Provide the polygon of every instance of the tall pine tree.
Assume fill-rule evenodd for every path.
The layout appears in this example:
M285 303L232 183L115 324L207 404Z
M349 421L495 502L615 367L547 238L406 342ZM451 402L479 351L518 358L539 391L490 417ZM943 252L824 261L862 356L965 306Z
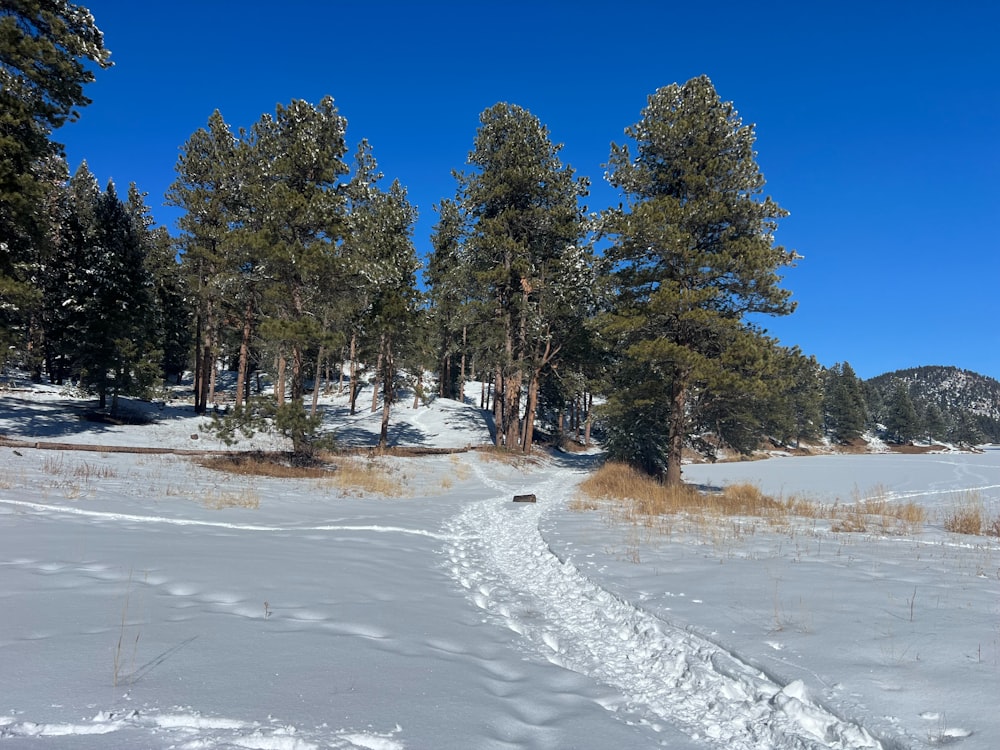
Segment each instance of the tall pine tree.
M517 106L501 102L480 114L480 127L468 159L469 171L458 175L466 235L464 256L479 296L480 325L478 333L482 355L494 369L496 385L496 444L510 450L530 451L539 374L544 367L551 366L564 344L560 322L574 302L571 295L565 294L565 284L574 282L589 259L580 246L585 224L579 200L587 193L587 180L575 178L573 169L561 163L558 154L562 147L552 143L548 131L534 115Z
M42 295L30 280L47 235L52 231L48 213L38 209L50 199L55 185L65 178L64 168L59 165L63 147L50 139L53 130L78 117L78 109L90 102L83 87L95 79L88 62L103 68L110 67L109 52L103 47L103 36L87 8L61 0L22 0L0 4L0 349L5 357L11 345L23 351L30 317L40 304Z
M634 435L629 441L646 447L636 461L672 485L681 481L681 456L692 422L692 393L738 387L740 373L726 364L727 355L755 348L760 334L744 320L749 313L786 314L792 311L789 292L780 287L779 269L794 262L794 254L774 244L773 233L785 211L763 194L764 179L756 162L754 127L743 123L731 103L722 101L705 76L659 89L649 99L639 122L625 131L635 145L612 146L607 179L624 194L625 205L604 215L604 230L615 240L607 255L614 297L602 330L628 362L620 371L631 380L618 383L618 413L631 422L618 422L624 430L650 429L649 436ZM631 420L650 404L656 404L655 416L640 423Z

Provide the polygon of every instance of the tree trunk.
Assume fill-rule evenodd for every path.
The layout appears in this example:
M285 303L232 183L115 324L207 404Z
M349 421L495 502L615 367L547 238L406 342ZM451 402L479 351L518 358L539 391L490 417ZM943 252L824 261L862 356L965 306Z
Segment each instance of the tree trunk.
M320 389L320 385L319 374L321 371L323 359L325 355L323 346L321 345L318 352L316 362L316 372L314 380L314 387L312 395L312 399L310 412L310 416L315 417L318 409L318 401Z
M380 338L379 352L378 354L375 371L377 373L381 373L383 364L383 352L385 345L385 335L383 334ZM373 413L377 410L378 398L378 387L373 387L373 391L371 413Z
M291 401L296 404L301 404L304 394L304 356L302 347L300 343L296 342L292 348L292 359L291 363L292 367L291 380Z
M279 354L277 358L277 368L278 376L275 388L275 394L276 404L280 406L284 405L285 401L286 373L286 359L284 354Z
M584 445L589 448L591 444L592 412L592 408L593 394L589 392L586 395L586 414L584 436Z
M210 374L209 381L208 379L209 390L207 396L207 402L215 404L216 400L215 391L216 387L217 367L216 357L212 356L211 361L208 367Z
M495 430L495 444L497 448L502 447L504 443L503 424L503 409L502 400L500 397L500 391L502 387L502 376L498 365L494 378L493 393L493 407Z
M200 312L196 317L195 348L194 362L195 366L194 375L193 386L196 414L202 414L205 410L205 405L201 399L202 393L200 385L202 377L202 349L203 345L202 334L202 316Z
M671 383L671 396L668 432L668 449L666 475L664 481L669 486L678 486L682 484L682 455L686 434L686 403L688 372L678 372Z
M342 396L344 392L344 374L345 370L344 351L342 346L340 353L340 367L338 379L338 396Z
M462 338L462 350L460 362L460 370L457 391L457 399L464 404L464 388L466 380L466 357L467 335L467 327L463 325Z
M443 398L452 398L451 387L451 357L450 353L445 353L441 363L441 374L439 386L439 396Z
M350 380L349 384L350 396L350 407L349 412L353 416L356 412L356 403L358 392L358 384L357 379L358 375L358 371L356 359L356 334L352 334L350 345L350 372L349 376Z
M201 408L203 413L207 410L207 406L210 400L211 388L211 382L214 372L214 358L211 343L207 334L202 349L202 358L199 388Z
M388 445L388 428L391 405L394 399L394 363L391 348L391 339L383 335L381 348L384 352L380 351L380 358L382 365L382 379L383 401L379 443L379 450L385 450Z
M245 384L248 378L249 358L249 345L252 328L252 302L248 299L245 306L243 320L235 398L235 406L237 410L242 404L244 396Z
M532 447L535 416L537 405L537 397L539 386L540 370L535 370L532 375L528 389L527 400L522 441L522 452L526 454L530 454Z
M519 371L505 379L503 392L504 396L503 416L505 421L505 445L508 450L513 450L518 446L520 434L520 404L522 375Z

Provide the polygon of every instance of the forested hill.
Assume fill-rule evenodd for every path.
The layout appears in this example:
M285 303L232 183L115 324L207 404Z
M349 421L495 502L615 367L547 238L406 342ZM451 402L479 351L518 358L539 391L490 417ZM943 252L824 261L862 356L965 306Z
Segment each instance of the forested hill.
M873 414L886 409L892 404L900 386L904 386L918 413L924 414L932 404L939 411L946 422L955 425L964 422L974 424L985 438L994 442L1000 440L1000 381L977 373L950 366L922 366L882 374L865 382L869 403Z

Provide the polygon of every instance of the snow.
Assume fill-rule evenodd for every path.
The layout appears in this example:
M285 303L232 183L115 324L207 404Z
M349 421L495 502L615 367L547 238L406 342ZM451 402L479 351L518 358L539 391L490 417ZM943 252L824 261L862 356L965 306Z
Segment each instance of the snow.
M476 451L387 460L381 465L406 487L403 498L346 495L321 481L236 477L206 470L184 455L40 450L35 442L191 449L221 448L198 427L204 420L179 403L145 406L157 420L146 426L96 424L75 418L82 404L51 389L0 391L0 432L18 443L0 451L0 748L235 748L409 750L425 748L911 748L1000 746L1000 718L994 710L1000 682L1000 545L995 538L949 534L940 521L965 490L977 491L990 518L1000 515L1000 454L819 456L684 467L687 480L711 487L749 479L774 494L848 503L877 487L884 497L928 505L927 528L909 535L835 533L822 520L802 519L774 527L758 519L670 520L666 531L617 525L604 512L571 510L576 485L594 465L594 456L561 454L508 464ZM471 405L438 400L414 410L408 402L394 407L391 435L409 445L463 448L489 441L485 414ZM343 443L373 443L380 414L347 415L341 398L324 403ZM260 498L257 507L219 507L209 500L221 491ZM511 503L512 495L531 492L538 503Z

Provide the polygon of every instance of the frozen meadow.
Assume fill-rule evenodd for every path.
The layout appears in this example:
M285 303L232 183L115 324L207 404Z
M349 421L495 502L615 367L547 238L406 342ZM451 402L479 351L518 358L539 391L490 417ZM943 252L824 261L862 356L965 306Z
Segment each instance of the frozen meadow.
M750 480L770 494L846 504L875 492L888 501L926 505L929 521L916 533L835 532L825 520L667 519L655 528L614 523L607 509L573 510L577 484L593 466L594 456L554 454L512 465L476 451L416 458L356 459L395 479L403 495L388 497L347 492L321 479L283 480L223 474L200 466L184 455L42 450L34 442L192 449L217 449L188 408L165 406L146 427L100 425L78 419L79 403L51 390L0 391L0 433L20 444L0 448L0 748L229 748L415 750L529 748L870 748L1000 748L1000 542L995 538L948 533L941 519L974 497L989 518L1000 516L1000 451L971 454L828 456L685 467L685 479L710 488ZM489 442L486 417L475 407L438 400L418 409L397 406L389 436L404 444L457 448ZM372 443L378 415L349 418L336 398L325 405L344 442ZM536 493L537 504L513 504L514 493Z

